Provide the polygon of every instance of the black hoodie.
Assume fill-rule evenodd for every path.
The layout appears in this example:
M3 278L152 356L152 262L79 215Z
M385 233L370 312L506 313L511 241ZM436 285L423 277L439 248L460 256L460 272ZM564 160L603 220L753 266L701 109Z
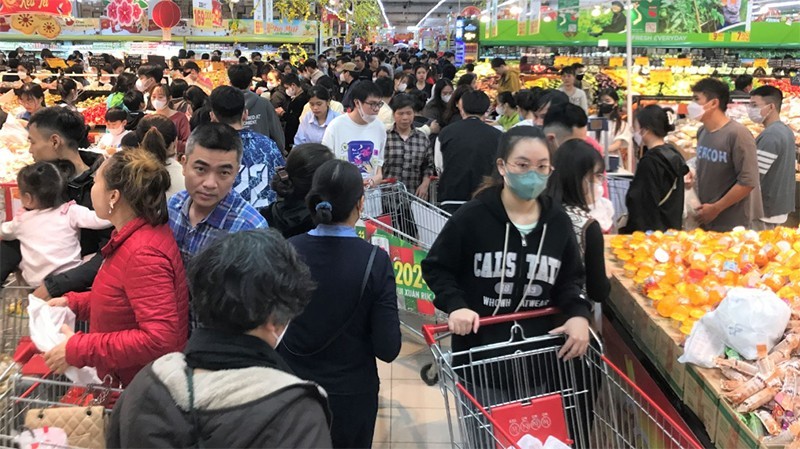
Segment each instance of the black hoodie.
M682 155L671 145L665 144L647 150L639 161L636 172L628 191L626 199L626 204L628 211L628 221L626 226L620 229L620 233L629 234L635 231L665 231L669 229L681 229L684 206L684 176L689 170ZM669 195L662 205L658 205Z
M435 295L434 306L447 313L463 308L469 308L483 317L494 315L500 286L504 284L501 307L495 313L499 315L515 312L531 277L527 273L534 268L537 254L541 249L540 261L529 290L531 294L519 310L523 311L555 306L567 317L581 316L590 319L592 305L581 293L584 280L584 271L576 238L568 215L548 197L540 196L541 217L535 228L525 239L510 220L500 198L502 187L495 187L481 193L473 200L461 207L445 226L422 264L423 277ZM511 323L480 328L478 333L452 337L453 351L460 351L474 347L509 340ZM544 335L556 326L554 319L538 319L521 323L526 337ZM501 280L503 256L506 252L506 276ZM507 248L503 247L507 236Z

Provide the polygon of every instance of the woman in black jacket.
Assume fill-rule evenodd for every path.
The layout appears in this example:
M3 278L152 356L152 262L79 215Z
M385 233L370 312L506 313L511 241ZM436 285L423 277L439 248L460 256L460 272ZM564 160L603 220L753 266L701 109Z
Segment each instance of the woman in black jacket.
M358 168L346 161L332 160L323 164L314 175L312 188L307 198L307 203L317 227L307 234L295 236L289 240L309 267L317 288L305 311L291 323L278 350L298 377L318 382L327 391L333 418L331 431L334 448L371 448L378 407L379 381L375 357L388 363L397 357L401 344L395 278L388 254L358 237L354 227L365 204L363 182Z
M260 211L269 224L270 228L277 229L286 238L305 233L315 228L308 206L306 206L305 198L311 188L313 176L317 169L326 162L334 158L333 154L325 145L310 143L299 145L293 148L286 160L286 166L278 170L273 177L271 185L278 196L277 200Z
M548 194L557 201L561 203L571 220L584 263L586 275L585 291L589 299L595 303L595 328L600 329L601 321L600 306L608 298L610 287L605 268L604 241L601 226L589 213L589 208L598 198L602 197L605 165L602 157L591 145L580 139L566 141L558 150L554 166L555 170L549 181Z
M665 143L664 139L674 128L669 119L668 111L656 105L650 105L637 111L634 120L634 141L644 152L638 163L637 169L627 194L626 201L628 212L627 223L620 229L620 233L629 234L638 231L665 231L669 229L681 230L684 205L684 177L689 170L682 155L670 144Z

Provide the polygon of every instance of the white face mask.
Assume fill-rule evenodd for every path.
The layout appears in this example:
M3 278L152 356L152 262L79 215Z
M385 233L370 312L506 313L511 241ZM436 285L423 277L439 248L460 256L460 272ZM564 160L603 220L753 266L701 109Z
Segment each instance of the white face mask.
M287 331L290 323L287 323L283 330L282 330L280 334L272 334L274 335L276 339L275 348L277 348L280 344L286 334Z
M704 115L706 111L703 105L697 104L699 103L692 101L687 107L687 114L690 119L700 121Z
M599 200L599 199L603 197L604 191L602 183L594 183L593 189L594 197L594 201L596 204Z
M136 89L141 92L145 92L145 85L142 81L141 79L140 79L136 81L135 86Z
M23 71L19 71L18 70L17 75L20 80L25 79L28 77L27 72Z
M499 116L503 116L505 112L505 108L502 106L497 106L496 109L496 111Z
M750 120L757 124L761 124L765 121L765 116L761 112L763 108L757 107L749 107L747 109Z
M368 114L364 112L363 113L362 107L363 109L363 102L357 109L358 112L360 117L368 124L373 122L377 119L377 115Z
M278 84L279 83L275 82L268 81L267 84L268 89L273 90L271 89L275 89L278 85Z
M160 110L166 107L167 103L166 101L162 100L152 100L152 104L153 106L156 110Z
M405 91L407 88L407 84L405 83L400 83L397 88L398 92L405 92Z
M452 97L452 95L444 95L443 97L442 95L442 99L445 103L449 103L449 102Z
M341 82L346 82L345 76L343 72L342 74L340 74L339 78Z
M297 95L296 94L293 88L291 87L285 90L287 96L291 97L289 98L293 98Z
M642 146L643 138L641 131L635 131L633 135L633 140L636 145L640 147Z

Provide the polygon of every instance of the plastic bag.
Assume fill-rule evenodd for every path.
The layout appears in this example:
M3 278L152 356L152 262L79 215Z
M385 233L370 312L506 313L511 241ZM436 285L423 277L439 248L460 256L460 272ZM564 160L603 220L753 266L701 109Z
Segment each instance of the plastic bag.
M74 328L75 324L75 315L68 307L51 307L44 301L30 294L28 307L30 336L37 349L43 352L50 351L64 340L65 336L61 332L62 324ZM69 367L64 374L78 385L101 384L101 380L98 378L95 368L86 367L82 368Z
M708 313L696 323L685 345L684 354L678 359L682 363L690 363L709 368L714 367L713 359L723 354L726 346L736 350L745 360L755 360L758 355L757 346L764 345L769 352L781 339L788 324L791 314L791 308L773 292L768 290L733 288L715 310Z
M55 449L68 447L69 445L67 434L63 429L55 427L43 427L45 428L34 429L21 432L17 437L17 442L19 445L20 449L45 449L50 448Z
M522 449L571 449L571 447L555 437L551 436L548 437L543 445L539 439L528 434L525 434L516 444Z

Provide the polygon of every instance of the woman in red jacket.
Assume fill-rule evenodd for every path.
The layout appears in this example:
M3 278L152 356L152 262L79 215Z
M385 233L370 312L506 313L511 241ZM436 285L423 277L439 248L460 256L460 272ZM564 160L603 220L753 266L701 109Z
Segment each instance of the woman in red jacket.
M181 257L169 226L165 192L170 186L170 176L163 164L141 149L115 153L96 173L92 194L92 203L99 217L112 221L115 230L110 241L102 250L104 261L89 292L68 294L50 301L50 306L69 306L76 314L78 320L89 320L90 333L74 333L64 328L67 340L44 355L48 367L60 374L69 366L82 367L87 366L96 367L100 378L111 375L116 385L126 386L143 367L165 354L183 350L188 337L188 289Z

